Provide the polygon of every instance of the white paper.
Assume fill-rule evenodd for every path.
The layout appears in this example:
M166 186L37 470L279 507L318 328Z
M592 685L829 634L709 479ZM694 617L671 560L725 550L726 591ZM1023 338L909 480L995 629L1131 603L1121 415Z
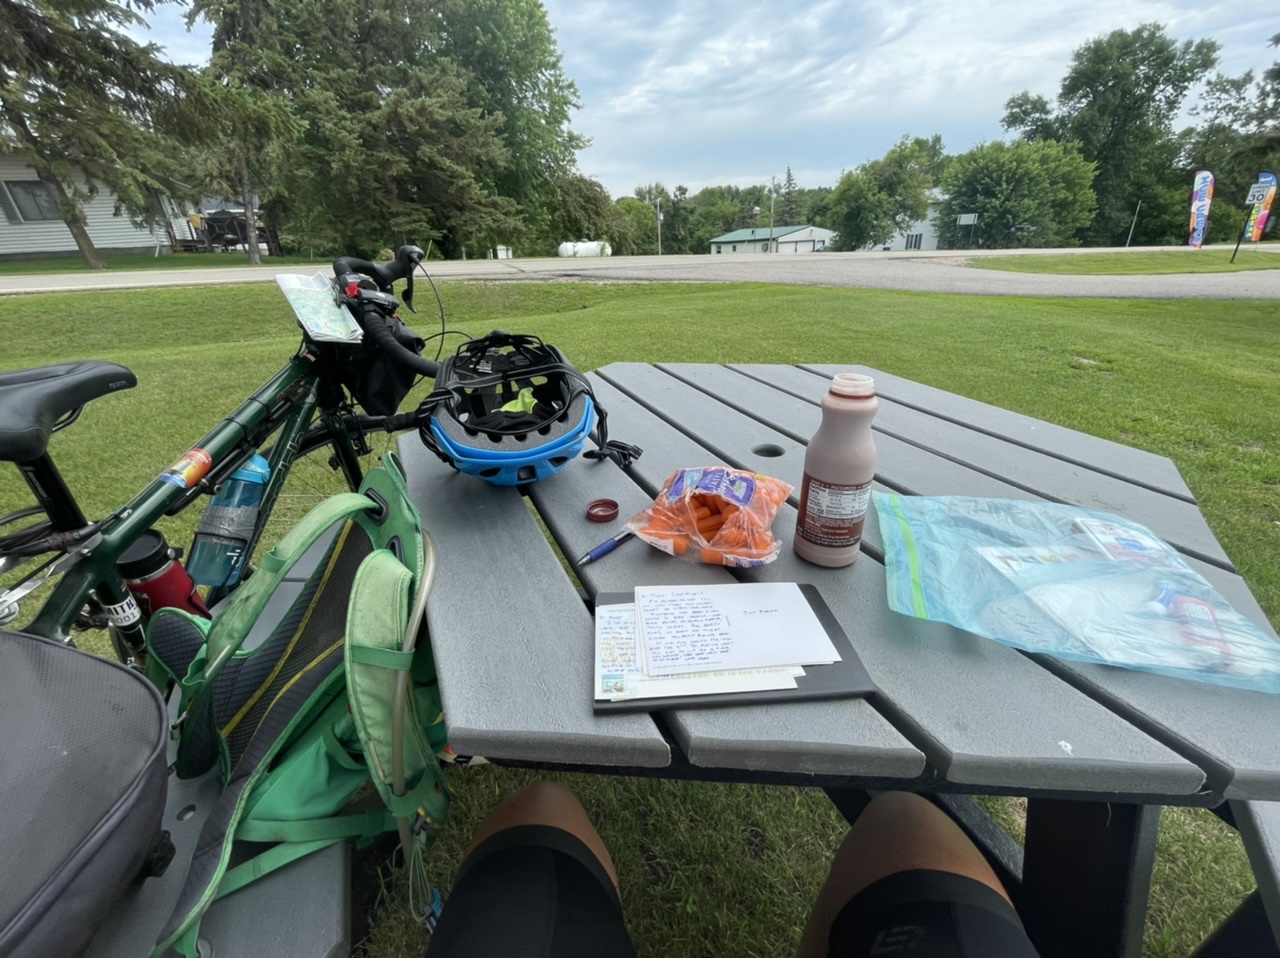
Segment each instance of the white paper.
M651 676L796 665L830 664L841 658L796 583L738 583L710 586L644 587L636 588L637 620L646 674Z
M804 674L803 668L792 666L764 669L731 670L652 677L644 675L636 625L635 604L597 606L596 615L596 670L595 699L612 701L637 698L651 698L796 688L795 679Z
M277 274L276 280L295 313L299 323L312 341L355 343L362 340L363 333L348 309L335 301L332 282L322 271L313 275L293 274Z

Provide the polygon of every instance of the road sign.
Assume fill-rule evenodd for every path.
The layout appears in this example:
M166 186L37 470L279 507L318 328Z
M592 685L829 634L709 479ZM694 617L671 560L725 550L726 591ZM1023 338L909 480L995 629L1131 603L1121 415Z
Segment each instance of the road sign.
M1251 186L1245 201L1246 205L1252 205L1264 202L1272 185L1261 183L1256 183Z
M979 214L975 213L964 213L957 216L957 225L961 226L966 225L975 225Z

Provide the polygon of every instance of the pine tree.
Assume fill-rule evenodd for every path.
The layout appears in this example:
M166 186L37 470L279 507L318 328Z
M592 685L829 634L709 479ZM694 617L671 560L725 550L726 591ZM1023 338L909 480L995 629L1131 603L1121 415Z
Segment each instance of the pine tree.
M800 218L799 190L791 169L788 163L781 191L781 223L787 225L801 225Z

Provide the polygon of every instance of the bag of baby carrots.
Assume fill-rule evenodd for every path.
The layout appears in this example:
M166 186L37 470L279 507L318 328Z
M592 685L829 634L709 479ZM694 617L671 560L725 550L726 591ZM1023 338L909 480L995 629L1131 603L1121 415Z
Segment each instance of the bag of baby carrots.
M770 529L778 509L793 489L788 484L767 476L723 467L711 467L680 469L668 477L652 506L627 521L626 528L656 548L685 560L720 565L744 567L764 565L775 560L781 545Z

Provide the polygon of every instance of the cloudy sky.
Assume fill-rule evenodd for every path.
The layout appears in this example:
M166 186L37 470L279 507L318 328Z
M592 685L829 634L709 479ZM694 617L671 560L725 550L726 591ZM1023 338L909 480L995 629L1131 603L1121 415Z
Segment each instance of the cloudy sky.
M975 0L896 0L890 3L861 0L543 0L563 54L566 72L577 82L583 103L573 126L594 141L579 157L582 171L601 180L616 197L645 182L684 183L693 192L705 185L762 183L791 167L800 186L834 185L840 171L882 154L903 134L942 135L950 153L1002 135L999 121L1008 97L1026 88L1052 98L1074 48L1095 35L1152 21L1163 23L1177 38L1215 38L1222 46L1220 69L1231 73L1266 66L1279 55L1265 41L1280 29L1280 20L1257 4L1200 0ZM178 62L199 62L207 57L208 29L187 33L175 8L160 6L150 35Z

